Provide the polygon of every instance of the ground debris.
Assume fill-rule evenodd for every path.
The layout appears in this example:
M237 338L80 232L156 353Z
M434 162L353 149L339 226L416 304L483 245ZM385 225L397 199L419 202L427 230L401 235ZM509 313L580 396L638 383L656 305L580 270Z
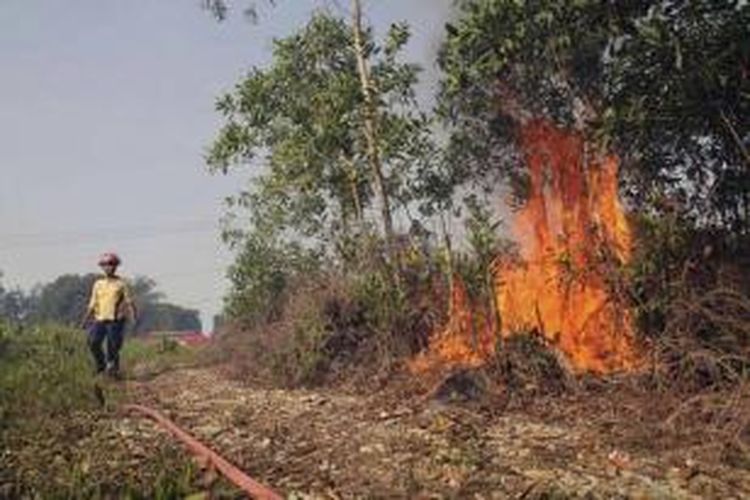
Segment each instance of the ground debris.
M675 469L670 460L632 449L620 449L597 430L574 419L554 421L520 409L500 415L471 410L456 404L433 404L417 397L414 401L347 395L328 390L278 390L247 387L222 377L216 369L205 369L172 371L150 381L146 389L154 405L258 480L294 498L544 498L740 498L750 494L750 475L747 471L700 468L694 461Z
M96 415L81 412L67 415L56 423L47 423L31 440L27 433L9 434L4 437L5 446L0 473L0 498L37 497L43 498L75 495L79 497L118 497L129 492L148 496L171 487L178 479L164 477L164 471L172 471L176 477L189 469L183 450L168 435L145 420L129 418L116 412L103 412Z
M122 386L128 400L155 408L259 481L291 498L319 499L342 498L474 498L478 499L611 498L750 498L750 470L740 458L735 465L702 459L698 445L671 446L657 428L619 410L635 406L635 401L612 407L613 396L601 388L601 397L571 393L546 399L520 400L521 406L503 406L499 412L479 402L383 392L369 395L349 394L335 390L286 390L252 387L227 379L218 368L174 369L146 381L128 381ZM191 479L181 487L183 492L213 498L235 498L237 493L206 464L193 461L186 450L165 431L147 419L117 411L115 407L95 413L70 414L36 436L24 432L4 442L0 451L0 498L59 491L80 491L83 496L116 496L128 491L148 492L165 479L163 471L172 471L170 480L188 470ZM98 478L95 488L86 478Z

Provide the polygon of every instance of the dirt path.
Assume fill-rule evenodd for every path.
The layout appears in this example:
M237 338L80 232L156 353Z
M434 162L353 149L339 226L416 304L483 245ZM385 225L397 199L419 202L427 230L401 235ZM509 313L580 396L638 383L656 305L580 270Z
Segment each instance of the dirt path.
M267 390L244 387L223 377L217 370L204 368L169 372L146 383L129 382L130 397L157 408L260 481L293 498L737 498L750 497L750 478L746 472L734 470L708 471L688 462L683 468L661 462L658 457L624 454L603 443L588 428L570 428L564 423L539 422L525 415L506 415L491 418L453 406L396 402L384 407L382 400L323 392ZM138 419L127 419L135 426Z

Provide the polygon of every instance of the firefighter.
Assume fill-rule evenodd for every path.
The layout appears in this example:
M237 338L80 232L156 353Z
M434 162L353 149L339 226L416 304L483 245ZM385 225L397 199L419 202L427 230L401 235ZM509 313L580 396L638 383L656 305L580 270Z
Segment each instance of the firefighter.
M95 281L92 289L88 307L82 322L83 326L88 328L88 344L93 357L97 374L104 372L116 378L120 377L119 353L123 343L125 322L126 318L125 310L126 308L134 325L137 320L137 311L128 286L124 280L116 274L117 268L121 263L120 258L114 253L105 253L100 258L98 263L105 275ZM106 340L106 355L102 348L102 345Z

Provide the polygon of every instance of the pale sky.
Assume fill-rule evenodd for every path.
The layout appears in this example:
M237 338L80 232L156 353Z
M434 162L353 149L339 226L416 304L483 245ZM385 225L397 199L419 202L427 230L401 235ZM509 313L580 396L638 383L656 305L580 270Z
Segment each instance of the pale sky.
M96 259L103 251L116 250L124 260L121 275L147 275L155 279L169 301L201 311L205 329L211 327L210 318L221 309L221 298L228 284L223 275L232 258L219 239L218 221L223 211L223 197L238 191L248 176L247 170L228 177L208 175L201 156L222 122L213 108L215 98L232 87L249 68L269 62L272 38L287 35L307 21L312 8L326 6L341 13L348 0L279 0L276 9L261 9L260 23L252 24L238 15L224 23L217 23L201 8L199 0L0 0L0 265L4 286L27 289L67 273L97 272ZM391 22L407 20L415 33L408 49L410 59L426 66L424 97L435 80L434 60L444 21L453 0L366 0L367 17L382 35Z

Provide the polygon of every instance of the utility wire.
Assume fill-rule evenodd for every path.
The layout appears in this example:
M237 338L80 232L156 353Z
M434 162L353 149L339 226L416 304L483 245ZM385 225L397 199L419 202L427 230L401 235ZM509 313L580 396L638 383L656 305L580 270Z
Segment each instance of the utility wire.
M120 240L151 239L182 234L218 232L220 231L215 222L209 223L204 222L197 224L160 227L154 226L107 228L96 232L62 233L26 233L4 234L0 235L0 250L19 248L38 248L65 245L76 245L106 240Z
M215 268L209 268L185 271L179 271L160 273L155 273L149 276L156 280L163 278L183 278L212 275L215 273L224 273L227 271L227 267L217 267Z
M28 232L0 234L3 237L17 238L30 237L47 236L51 234L66 236L76 236L97 235L103 232L120 231L162 230L168 228L181 228L187 226L203 225L216 223L214 219L185 219L180 221L174 221L170 224L149 224L141 225L115 226L109 225L94 229L88 229L81 231L77 231L51 232L47 231L37 232Z

